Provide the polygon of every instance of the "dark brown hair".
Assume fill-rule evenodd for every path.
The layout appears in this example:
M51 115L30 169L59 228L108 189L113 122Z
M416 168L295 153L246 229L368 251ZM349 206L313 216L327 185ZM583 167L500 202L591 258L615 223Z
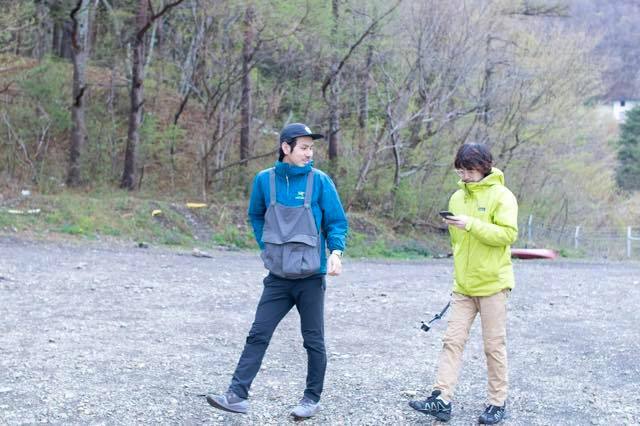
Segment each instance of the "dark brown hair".
M476 170L480 172L485 176L491 173L491 169L493 165L493 158L488 148L485 144L477 143L466 143L459 147L455 158L454 167L457 169Z
M280 142L281 144L287 142L290 146L292 152L295 147L297 143L297 138L292 138L294 139L282 140ZM284 150L283 152L282 147L280 147L279 152L279 161L281 161L284 159L285 155Z

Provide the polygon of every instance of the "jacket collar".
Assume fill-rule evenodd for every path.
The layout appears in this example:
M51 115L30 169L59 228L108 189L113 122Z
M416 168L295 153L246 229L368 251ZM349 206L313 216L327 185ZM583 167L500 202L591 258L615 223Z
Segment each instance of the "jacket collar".
M504 185L504 175L502 171L494 167L491 169L491 173L478 182L474 182L466 183L462 181L463 180L458 181L458 186L466 192L471 193L482 190L495 185Z
M313 165L313 161L302 167L279 161L275 162L275 171L277 175L286 176L304 175L308 174L311 170Z

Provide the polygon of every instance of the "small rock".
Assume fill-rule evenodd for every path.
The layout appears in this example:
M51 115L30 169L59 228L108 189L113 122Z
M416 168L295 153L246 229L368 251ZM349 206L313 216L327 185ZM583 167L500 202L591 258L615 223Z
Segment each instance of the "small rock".
M212 258L213 256L208 253L203 251L196 248L195 247L192 251L192 255L195 257L208 258Z

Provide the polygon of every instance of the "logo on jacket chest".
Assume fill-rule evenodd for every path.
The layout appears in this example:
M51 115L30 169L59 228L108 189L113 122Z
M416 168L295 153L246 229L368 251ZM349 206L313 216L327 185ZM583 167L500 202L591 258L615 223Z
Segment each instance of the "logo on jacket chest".
M296 200L304 200L305 198L305 191L298 191L296 196L295 197Z

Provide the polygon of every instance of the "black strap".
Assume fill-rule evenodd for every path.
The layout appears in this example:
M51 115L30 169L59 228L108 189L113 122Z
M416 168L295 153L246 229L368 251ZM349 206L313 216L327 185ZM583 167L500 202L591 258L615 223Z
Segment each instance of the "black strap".
M270 205L273 205L272 206L276 204L276 200L275 179L275 168L271 168L269 173L270 177Z
M313 176L314 172L313 167L309 173L308 172L307 179L306 189L304 203L305 208L310 208L311 203L311 199L313 191Z
M307 175L306 189L305 192L304 207L310 208L313 190L313 178L314 172L313 167ZM275 205L276 203L275 175L275 168L269 169L270 189L270 205Z
M435 315L434 318L429 321L428 324L430 324L435 321L441 319L446 312L450 306L451 302L449 301L445 306L440 313Z
M437 320L441 319L449 308L451 303L451 301L449 301L441 311L440 313L436 314L435 315L431 320L426 323L425 324L423 320L420 328L424 331L427 332L431 329L431 324Z

